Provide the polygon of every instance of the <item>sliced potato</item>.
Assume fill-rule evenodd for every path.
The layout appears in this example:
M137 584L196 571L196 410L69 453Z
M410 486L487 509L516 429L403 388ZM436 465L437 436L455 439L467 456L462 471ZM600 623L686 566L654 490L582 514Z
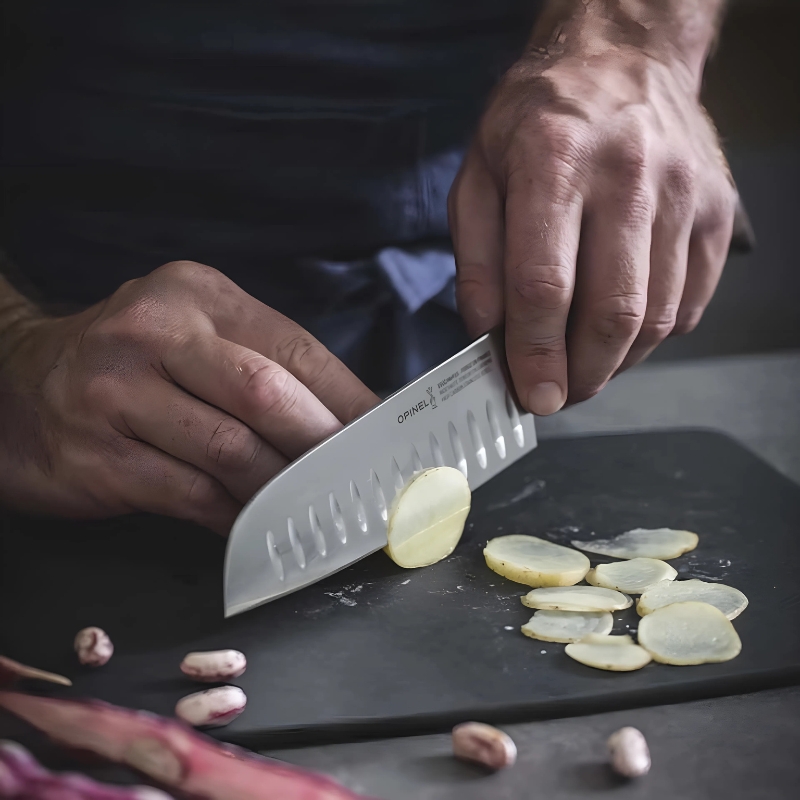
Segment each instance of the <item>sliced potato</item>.
M677 571L664 561L648 558L634 558L629 560L607 564L602 564L589 571L586 577L587 582L595 586L611 589L630 594L640 594L653 585L664 580L673 581L677 575Z
M672 559L697 548L699 536L692 532L667 528L653 529L638 529L631 530L613 538L571 542L572 546L586 552L622 559L630 559L640 557L659 559Z
M506 535L490 540L484 550L485 560L490 569L504 577L516 582L535 587L569 586L577 583L584 578L590 566L589 558L573 549L555 544L537 537L525 535Z
M627 608L632 605L632 599L620 592L600 587L590 586L565 586L563 587L549 587L534 589L521 598L522 604L529 608L553 610L574 611L612 611Z
M587 666L610 671L632 671L642 668L652 660L651 655L641 646L634 644L630 636L624 635L619 636L590 634L579 641L567 645L565 651L568 656Z
M707 603L689 601L676 603L656 609L640 621L638 629L639 642L658 662L675 665L691 665L729 661L741 652L741 641L733 626L722 611Z
M412 479L396 497L389 516L387 535L388 542L385 551L394 562L402 567L413 568L431 565L450 555L460 540L471 505L471 494L467 480L459 470L451 467L439 467L423 471Z
M583 611L579 612L550 610L538 610L526 624L521 627L522 633L531 638L549 642L566 643L577 641L592 633L601 634L609 634L613 626L613 619L611 614L605 611Z
M637 611L640 616L645 616L662 607L675 603L693 601L706 603L717 608L730 620L735 619L748 606L748 599L741 591L723 584L711 583L696 579L680 581L662 581L648 588L642 595L637 604Z

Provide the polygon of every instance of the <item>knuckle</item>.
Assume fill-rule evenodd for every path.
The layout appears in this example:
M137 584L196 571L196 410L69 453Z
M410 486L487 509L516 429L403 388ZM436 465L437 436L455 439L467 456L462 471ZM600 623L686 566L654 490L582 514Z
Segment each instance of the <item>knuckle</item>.
M562 265L534 265L524 262L512 270L511 277L511 285L514 292L527 303L537 308L553 311L564 309L570 305L572 290L572 269Z
M455 282L455 291L458 302L475 303L481 307L493 304L493 298L499 295L502 291L502 273L500 269L494 269L486 264L474 263L457 263L457 272Z
M723 229L727 231L732 225L736 210L736 204L737 202L735 193L726 187L727 190L720 191L719 195L715 203L712 204L712 208L716 211L716 216L717 229Z
M644 317L645 312L643 299L639 294L619 295L603 307L596 309L592 317L592 329L599 338L608 343L626 342L632 340L640 330Z
M676 306L672 305L657 309L648 309L642 321L637 340L646 345L651 346L660 343L670 335L676 325L677 311Z
M255 415L261 414L282 416L291 412L297 401L297 384L288 372L263 357L254 357L239 367L245 378L242 394L246 411Z
M666 166L663 179L663 189L669 203L674 206L691 208L691 201L694 197L696 180L694 168L687 159L680 158L670 159Z
M616 176L624 182L631 185L641 185L646 182L650 168L650 160L648 154L648 145L646 135L635 127L625 137L616 141L609 151L606 164L612 168Z
M186 506L190 509L205 509L216 505L221 501L223 493L221 487L214 478L202 471L197 469L190 472L185 489L185 495L184 499Z
M611 197L618 208L624 227L640 227L647 224L651 224L655 216L656 203L655 198L656 190L646 154L636 146L629 144L616 146L616 152L611 158L606 160L606 169L613 174L613 187L611 191Z
M153 274L162 277L169 277L183 280L195 278L214 271L212 268L195 261L187 260L177 260L166 263L155 270Z
M221 287L230 281L220 272L212 267L201 263L187 260L167 262L152 273L158 283L163 281L169 285L177 284L183 286L189 286L196 291L210 293L217 293Z
M715 189L710 189L705 193L705 197L697 204L700 206L695 224L695 233L711 237L727 235L732 228L736 211L737 197L736 192L728 184Z
M221 421L212 433L206 447L207 457L219 467L224 470L236 470L251 466L257 460L261 447L259 438L233 418L228 417Z
M308 386L317 385L322 381L332 365L332 355L328 349L307 332L301 332L278 347L277 352L277 359L288 371Z
M675 324L671 333L673 335L685 335L695 330L702 319L704 309L700 308L692 308L690 309L681 309L678 314Z
M541 368L559 365L565 360L565 345L563 336L559 334L543 334L527 340L518 348L518 352L525 361L534 361Z
M618 167L617 174L626 183L634 187L640 187L646 184L649 171L649 163L645 147L641 142L635 141L626 143L621 149L617 163Z

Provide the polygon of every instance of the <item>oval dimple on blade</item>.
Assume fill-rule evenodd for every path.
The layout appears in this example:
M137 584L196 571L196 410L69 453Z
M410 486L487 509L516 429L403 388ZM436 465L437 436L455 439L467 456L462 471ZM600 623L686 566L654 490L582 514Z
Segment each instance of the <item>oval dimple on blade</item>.
M368 533L368 527L366 511L363 504L358 488L354 481L350 480L350 490L351 498L356 515L357 521L362 533Z
M266 544L270 560L280 581L284 581L285 575L281 557L277 550L274 537L271 531L268 531L266 535Z
M418 473L423 471L423 465L419 454L415 445L411 444L411 449L412 465L414 474Z
M296 562L300 569L304 570L306 566L306 559L302 544L299 539L298 533L293 519L289 516L287 526L289 539L292 551Z
M471 437L476 458L480 467L485 470L488 464L486 449L476 420L473 412L469 410L467 416L467 422Z
M381 518L385 523L388 519L388 512L385 497L378 477L375 471L371 469L370 479L376 504Z
M432 431L429 436L429 440L433 462L437 467L441 467L445 466L445 462L443 454L437 438Z
M311 527L313 537L317 552L323 558L326 556L327 552L325 537L320 525L319 520L313 505L309 505L309 520Z
M510 392L506 391L506 408L509 420L511 424L515 441L520 448L524 447L525 443L525 436L519 412L513 399Z
M332 518L337 534L337 536L342 544L347 544L347 534L345 522L338 502L335 497L332 491L329 495L329 501Z
M396 459L393 456L391 466L391 471L396 493L399 493L404 487L405 482L403 476Z
M454 454L456 463L458 468L467 479L468 477L468 470L466 457L460 437L456 428L453 422L449 422L448 426L451 444Z
M486 412L494 444L499 457L502 459L506 459L506 451L505 438L500 427L500 423L493 405L491 401L487 399L486 406Z

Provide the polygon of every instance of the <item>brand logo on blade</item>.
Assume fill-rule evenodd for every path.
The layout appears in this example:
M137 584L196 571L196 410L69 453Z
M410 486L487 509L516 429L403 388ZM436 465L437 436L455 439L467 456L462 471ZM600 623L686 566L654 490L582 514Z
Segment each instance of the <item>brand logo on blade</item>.
M397 420L400 424L404 423L406 420L427 408L437 408L437 403L434 394L433 387L428 387L426 391L428 395L428 399L422 400L417 403L401 414L398 415Z

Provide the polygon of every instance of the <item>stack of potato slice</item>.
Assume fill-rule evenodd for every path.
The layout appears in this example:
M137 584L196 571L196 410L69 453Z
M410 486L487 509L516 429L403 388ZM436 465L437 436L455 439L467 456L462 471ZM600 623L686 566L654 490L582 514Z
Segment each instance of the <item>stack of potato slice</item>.
M665 529L634 529L609 540L573 541L571 549L533 536L511 535L493 538L483 551L488 566L499 575L534 588L522 598L523 605L537 610L521 631L527 636L540 641L566 643L566 655L585 665L611 671L639 670L652 660L666 664L687 665L726 661L738 656L742 646L731 621L747 607L747 597L734 587L697 580L676 581L677 571L666 562L696 548L699 538L694 532ZM629 635L612 635L613 612L632 606L632 595L640 595L636 608L640 616L637 644ZM589 560L580 550L621 560L591 567ZM584 578L589 585L579 585Z

